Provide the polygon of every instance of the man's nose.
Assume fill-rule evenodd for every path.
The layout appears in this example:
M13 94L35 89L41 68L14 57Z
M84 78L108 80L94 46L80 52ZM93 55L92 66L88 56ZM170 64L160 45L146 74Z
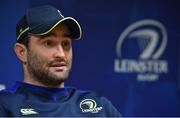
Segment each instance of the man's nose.
M60 45L59 44L56 48L56 50L55 57L58 58L64 58L65 56L65 54L62 46Z

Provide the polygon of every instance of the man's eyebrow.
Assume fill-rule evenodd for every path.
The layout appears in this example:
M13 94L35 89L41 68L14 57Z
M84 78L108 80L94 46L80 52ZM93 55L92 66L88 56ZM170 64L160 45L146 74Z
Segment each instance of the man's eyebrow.
M56 34L52 32L50 32L44 35L39 36L42 38L43 38L51 36L56 36Z
M50 36L54 36L55 38L56 34L52 32L49 33L44 35L39 36L42 38L49 37ZM63 33L63 36L66 37L72 37L71 33L65 33L67 32Z
M64 38L65 37L72 38L72 34L70 33L63 33Z

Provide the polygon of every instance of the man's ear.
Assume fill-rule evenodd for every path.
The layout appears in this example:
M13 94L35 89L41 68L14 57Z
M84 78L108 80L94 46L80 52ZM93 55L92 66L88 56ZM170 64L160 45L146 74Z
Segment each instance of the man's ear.
M17 42L14 46L14 50L18 58L24 63L28 62L27 61L27 49L25 45L18 43Z

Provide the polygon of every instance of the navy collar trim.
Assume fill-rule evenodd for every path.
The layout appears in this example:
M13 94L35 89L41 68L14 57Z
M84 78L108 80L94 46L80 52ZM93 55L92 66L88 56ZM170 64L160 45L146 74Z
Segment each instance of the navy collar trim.
M44 91L50 93L50 94L57 93L65 91L67 91L68 87L60 88L51 88L45 87L34 85L28 83L17 81L16 84L17 87L25 87L29 88L33 90Z
M22 91L26 90L30 91L35 94L39 94L38 95L48 98L46 97L51 97L49 98L55 101L59 99L64 100L68 98L69 97L71 88L70 87L58 88L50 88L39 86L34 85L23 82L17 81L14 89L19 90L24 90Z

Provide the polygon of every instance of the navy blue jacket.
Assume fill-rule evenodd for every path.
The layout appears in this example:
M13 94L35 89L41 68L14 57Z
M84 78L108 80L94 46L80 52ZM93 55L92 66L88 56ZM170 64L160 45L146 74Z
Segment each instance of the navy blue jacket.
M38 86L36 86L21 82L17 82L15 87L12 88L14 89L8 90L4 90L0 92L0 116L13 117L13 116L18 117L24 116L25 117L30 117L34 116L38 117L47 116L55 116L64 117L68 116L73 117L118 117L121 115L120 114L111 103L112 102L108 101L105 97L98 96L96 93L88 91L80 91L76 89L71 87L67 87L58 89L52 88L46 88Z

